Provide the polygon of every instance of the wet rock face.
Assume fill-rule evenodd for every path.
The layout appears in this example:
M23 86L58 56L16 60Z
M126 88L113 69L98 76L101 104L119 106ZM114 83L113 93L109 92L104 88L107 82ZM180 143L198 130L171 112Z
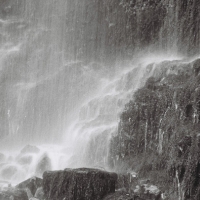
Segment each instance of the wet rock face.
M6 187L5 186L3 190L0 189L0 200L43 200L44 198L42 186L42 179L36 177L32 177L32 178L26 180L19 184L14 187L10 186Z
M151 200L152 198L152 200L156 199L157 200L161 200L162 198L161 192L158 188L157 186L149 184L149 183L146 184L138 185L134 191L134 195L137 200L137 198L140 199L147 199Z
M141 186L138 185L134 191L134 193L131 192L131 193L124 190L119 190L114 193L108 195L102 200L163 200L162 195L160 191L156 186L152 185L149 185L145 184Z
M8 188L7 190L1 192L0 190L0 199L3 200L28 200L28 198L27 194L25 190L12 188Z
M123 192L119 191L121 192L116 192L112 194L107 195L103 200L134 200L134 197L131 195L125 192Z
M79 168L81 169L66 169L63 171L48 171L43 174L43 187L45 196L47 200L64 200L62 199L69 200L100 200L108 194L115 192L115 184L117 180L117 176L115 173L111 173L95 169Z
M42 184L42 179L41 179L37 177L33 177L31 178L26 180L16 186L17 189L24 189L24 190L28 188L33 196L35 195L37 190L40 188L41 188Z
M138 183L138 178L136 173L134 172L129 173L131 172L124 174L123 173L119 173L118 176L117 182L116 185L116 189L119 190L124 190L128 192L132 192L130 191L134 189L132 188L135 188Z
M47 154L44 154L38 164L36 168L36 175L38 176L42 176L45 170L46 171L51 170L51 161Z
M35 197L36 199L43 200L44 198L44 192L42 187L40 187L36 190Z
M200 162L199 158L200 152L199 132L200 128L200 111L199 107L200 97L199 86L200 82L199 69L199 58L189 63L179 62L175 61L165 62L158 64L152 76L143 87L134 93L134 97L126 106L120 117L119 134L112 138L111 147L111 152L117 153L114 155L116 166L123 162L128 164L131 169L136 169L142 178L147 178L151 180L153 184L157 185L166 191L166 195L169 195L169 199L172 199L171 194L171 189L175 191L179 195L181 188L184 199L195 197L194 200L200 200L200 193L198 189L200 185L199 173L200 169Z

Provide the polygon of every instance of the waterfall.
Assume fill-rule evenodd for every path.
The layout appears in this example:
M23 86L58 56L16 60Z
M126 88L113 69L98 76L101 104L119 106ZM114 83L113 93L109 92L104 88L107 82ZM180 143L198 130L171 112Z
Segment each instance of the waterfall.
M154 70L154 64L167 60L179 59L178 53L182 46L178 43L186 39L179 35L178 30L185 28L185 21L181 20L181 25L177 27L179 22L181 5L169 0L171 6L162 2L157 5L143 5L143 1L135 1L141 4L133 5L133 13L126 11L123 2L117 4L117 1L79 0L7 0L2 2L0 10L0 150L4 155L0 163L0 180L15 182L19 182L32 175L42 175L36 171L40 162L43 158L51 170L62 169L66 167L99 167L108 168L110 138L117 133L119 117L126 104L138 88L144 85L146 80L151 76ZM20 149L29 144L37 147L39 152L32 152L20 153ZM189 46L195 46L193 55L197 54L199 45L198 33ZM162 151L162 132L159 136L160 151ZM157 11L162 8L157 16L153 10L154 6ZM190 13L189 7L185 13ZM186 33L192 36L193 32Z
M74 154L71 165L69 166L75 167L90 166L100 166L106 168L108 167L109 148L110 138L117 133L118 124L119 120L119 116L123 109L125 104L131 99L133 92L143 85L145 81L151 74L154 68L148 68L149 63L144 62L139 64L129 66L129 69L122 71L112 80L106 81L102 84L101 89L97 95L91 99L88 100L80 109L79 118L71 125L67 131L66 144L72 147L71 153Z
M22 149L21 153L17 151L9 151L4 149L4 156L3 163L4 163L0 169L0 180L10 181L14 184L19 182L31 176L36 175L40 177L42 174L39 169L40 169L41 162L45 162L43 170L52 170L63 169L67 167L91 167L109 169L109 157L110 149L109 149L111 137L117 134L119 116L123 109L125 104L129 101L136 90L145 84L145 82L154 72L156 65L152 64L153 60L147 58L142 61L141 60L122 69L115 76L108 79L102 78L97 91L86 100L82 102L79 111L79 115L75 115L74 121L65 131L62 143L56 144L45 144L41 145L39 140L37 145L38 151L32 151L35 147L28 147L26 151ZM154 58L154 62L160 62L160 57L157 61Z

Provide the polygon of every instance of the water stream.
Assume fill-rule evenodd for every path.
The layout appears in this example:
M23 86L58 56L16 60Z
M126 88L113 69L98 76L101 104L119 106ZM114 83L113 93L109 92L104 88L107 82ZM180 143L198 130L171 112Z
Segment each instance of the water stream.
M176 53L162 54L157 52L152 54L139 54L140 59L136 56L129 60L117 58L114 63L108 62L103 62L105 54L102 49L106 49L108 34L107 33L115 24L119 18L110 17L110 24L108 24L107 14L97 15L86 0L81 2L69 0L1 0L0 7L0 153L0 186L9 183L16 184L34 175L42 176L43 171L62 169L69 167L87 167L108 168L109 148L110 137L117 132L120 112L124 109L125 104L131 98L135 90L142 86L147 78L154 72L154 64L167 60L173 60L179 58ZM97 13L108 12L109 8L100 6ZM85 23L93 19L97 20L91 22L91 26ZM27 145L31 145L23 149Z

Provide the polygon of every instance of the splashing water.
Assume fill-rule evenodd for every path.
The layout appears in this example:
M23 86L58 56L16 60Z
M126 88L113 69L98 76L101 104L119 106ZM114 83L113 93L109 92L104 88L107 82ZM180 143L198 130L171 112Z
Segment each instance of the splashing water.
M144 56L140 59L136 59L131 62L124 62L115 66L104 65L92 58L88 63L80 59L82 50L79 46L85 46L84 42L80 45L79 37L72 36L73 30L77 26L78 20L70 7L70 1L59 0L57 1L51 0L33 1L29 0L13 1L8 0L2 6L3 12L0 13L0 84L0 148L2 155L0 153L0 185L11 183L16 184L34 175L41 177L44 170L52 170L63 169L67 167L99 167L108 168L109 142L112 135L116 134L119 120L120 113L135 91L144 84L146 79L154 72L154 63L158 63L164 60L173 60L178 58L158 54L154 55ZM33 145L26 151L20 150L28 144ZM93 40L96 29L91 31L91 40ZM81 38L87 37L87 33L79 33ZM92 42L91 49L95 48Z
M3 184L9 182L16 184L34 175L41 177L44 171L49 170L54 170L63 169L67 167L94 167L108 169L109 149L109 144L111 136L117 133L118 122L119 120L119 115L125 105L132 96L135 90L145 84L145 80L154 73L155 66L150 58L150 63L147 58L143 63L132 65L123 70L111 79L102 78L97 92L96 92L83 102L79 110L79 117L78 115L66 130L63 138L63 142L56 145L55 144L39 145L39 141L36 146L29 146L19 152L19 149L11 151L12 150L3 151L4 155L0 162L0 179Z

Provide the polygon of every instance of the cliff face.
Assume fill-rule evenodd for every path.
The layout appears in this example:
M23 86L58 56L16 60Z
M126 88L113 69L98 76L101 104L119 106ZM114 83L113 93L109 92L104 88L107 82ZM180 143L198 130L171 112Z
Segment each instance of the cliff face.
M150 68L155 67L153 76L148 79L144 87L140 89L133 95L133 99L126 105L124 110L120 117L120 120L118 133L111 142L111 153L114 164L121 169L131 168L139 172L141 176L148 177L156 183L164 187L163 189L169 189L183 199L191 198L198 199L200 198L199 186L200 182L199 176L200 162L199 158L200 148L200 137L199 139L200 121L200 60L199 59L190 62L176 61L169 61L158 64L154 64L147 66Z
M199 41L199 29L200 25L199 16L199 12L200 6L198 0L192 0L188 1L180 0L158 0L154 1L150 0L122 0L121 3L126 10L130 17L137 20L136 27L132 26L132 30L137 27L138 33L137 41L139 41L141 47L144 47L144 45L155 44L156 48L167 51L172 50L191 55L198 53ZM129 24L133 25L133 20L130 20ZM135 31L131 31L132 33Z
M153 0L122 0L118 1L112 0L105 0L101 1L97 0L90 1L92 0L75 1L69 0L67 14L67 25L70 35L70 40L67 40L67 44L71 49L75 58L89 61L91 59L103 62L108 61L113 64L118 59L126 59L132 57L133 54L139 51L144 50L152 52L154 50L160 50L166 52L182 53L186 55L193 55L199 53L200 40L199 36L200 20L199 12L200 6L197 0L184 1L182 0Z

